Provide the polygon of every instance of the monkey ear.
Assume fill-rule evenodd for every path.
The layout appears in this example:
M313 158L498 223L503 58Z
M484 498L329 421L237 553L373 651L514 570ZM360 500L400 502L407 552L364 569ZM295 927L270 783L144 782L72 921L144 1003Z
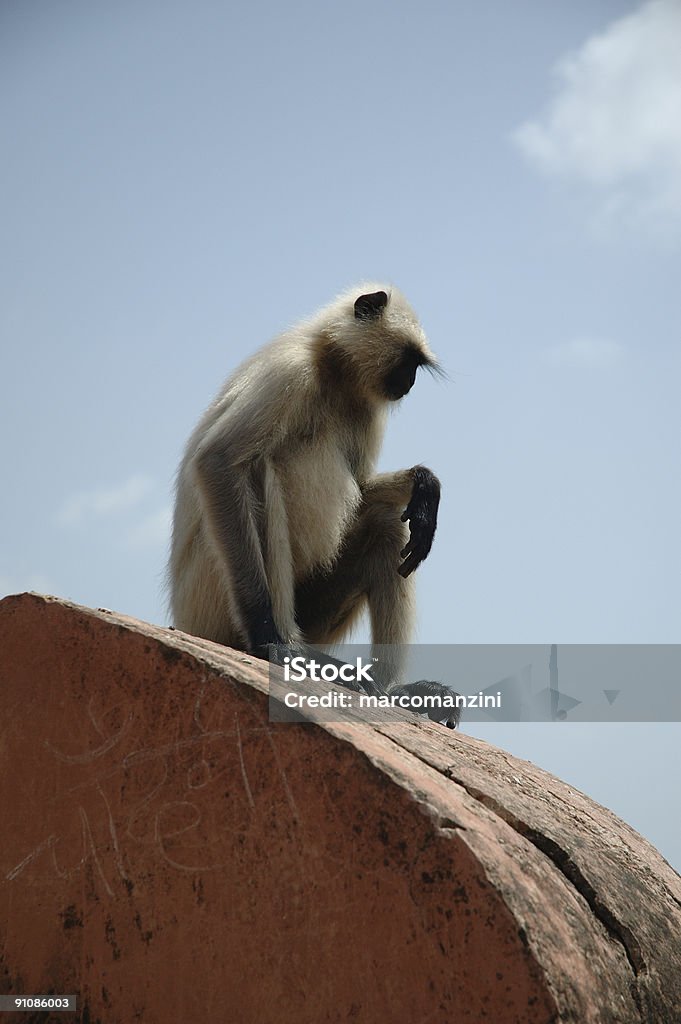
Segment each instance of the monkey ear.
M387 305L388 297L386 291L378 291L376 292L359 296L354 303L354 314L356 319L375 319L380 316L383 309Z

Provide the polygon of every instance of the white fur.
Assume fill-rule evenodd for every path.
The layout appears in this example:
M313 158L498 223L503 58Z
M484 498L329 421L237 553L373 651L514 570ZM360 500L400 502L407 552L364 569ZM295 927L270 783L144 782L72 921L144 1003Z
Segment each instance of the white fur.
M247 646L247 626L242 610L247 589L262 579L270 593L275 620L282 635L293 642L299 638L294 609L294 584L312 570L332 567L356 514L366 485L371 481L383 436L388 403L379 388L385 368L403 344L417 345L429 361L434 359L415 314L400 292L383 284L365 283L342 294L318 313L287 331L242 364L229 379L192 434L179 469L170 566L171 608L176 627L233 646ZM366 414L358 418L335 400L316 371L316 358L326 347L334 347L353 363ZM393 617L401 622L386 642L407 642L412 618L413 591L410 582L397 579L390 594L405 593ZM390 298L381 318L369 323L354 319L354 302L358 295L385 290ZM256 492L251 474L254 465L262 467ZM241 559L241 579L235 576L234 557ZM381 612L383 621L392 622L390 609Z

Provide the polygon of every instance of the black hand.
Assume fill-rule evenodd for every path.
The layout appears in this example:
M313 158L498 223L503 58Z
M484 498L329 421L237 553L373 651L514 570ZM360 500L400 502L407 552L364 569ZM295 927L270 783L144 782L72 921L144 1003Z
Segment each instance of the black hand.
M427 556L431 549L437 524L437 515L440 498L440 483L431 471L421 465L414 468L414 481L411 499L400 519L404 522L409 520L410 538L401 555L405 560L400 566L398 572L405 578L410 575Z

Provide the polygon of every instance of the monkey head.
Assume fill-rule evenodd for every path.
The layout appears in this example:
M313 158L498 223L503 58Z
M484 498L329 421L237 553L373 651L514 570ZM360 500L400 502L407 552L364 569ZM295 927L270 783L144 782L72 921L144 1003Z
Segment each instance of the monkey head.
M418 369L422 367L435 372L439 371L437 360L428 345L424 331L410 305L399 290L375 285L364 285L361 290L356 288L339 298L327 325L327 336L342 352L346 366L352 369L357 386L366 399L381 403L399 401L413 388Z

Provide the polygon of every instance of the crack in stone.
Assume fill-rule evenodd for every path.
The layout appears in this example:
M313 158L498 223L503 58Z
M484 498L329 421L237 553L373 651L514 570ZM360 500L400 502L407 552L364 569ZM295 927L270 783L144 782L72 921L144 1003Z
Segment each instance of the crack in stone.
M464 789L469 796L485 806L504 821L518 834L525 838L550 860L583 899L611 937L621 945L634 976L632 987L632 996L640 1013L642 1012L641 999L637 981L639 974L647 972L647 965L640 946L630 929L614 915L598 896L595 890L568 852L556 842L524 822L493 798L476 788L468 785L454 774L454 766L439 768L410 748L406 748L417 760L440 773ZM393 740L391 733L382 733Z
M610 937L622 947L633 976L630 988L631 995L641 1021L645 1020L641 993L638 981L638 975L647 972L647 966L638 942L629 928L621 922L599 898L596 892L567 851L556 842L528 825L493 798L474 787L468 785L454 774L454 765L443 769L435 765L411 748L403 748L423 764L438 772L458 785L472 798L494 813L548 858L585 901L596 918L603 926ZM385 735L394 741L393 735L379 731Z
M567 851L554 840L530 826L482 791L467 785L453 774L453 769L447 768L443 774L460 786L473 798L488 808L550 859L557 868L587 903L591 910L612 937L622 945L635 978L648 969L639 944L632 932L602 901L589 881Z

